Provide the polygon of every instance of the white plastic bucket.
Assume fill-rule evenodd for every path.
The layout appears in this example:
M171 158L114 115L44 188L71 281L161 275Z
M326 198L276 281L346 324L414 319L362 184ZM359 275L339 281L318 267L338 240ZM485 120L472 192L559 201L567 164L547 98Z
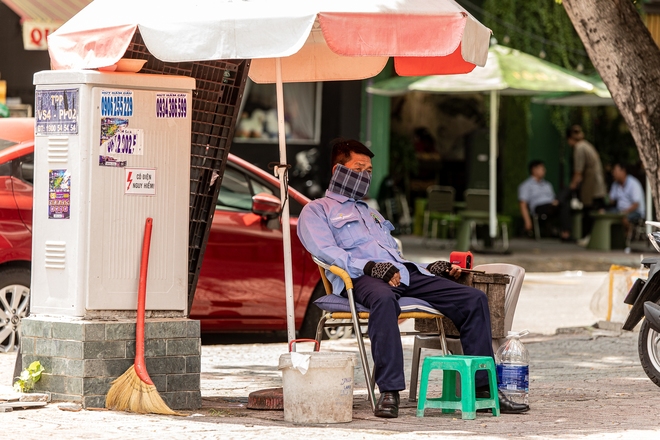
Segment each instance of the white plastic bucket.
M283 388L284 420L289 422L303 424L343 423L352 421L354 370L357 358L355 353L343 352L311 352L302 354L311 356L308 368L304 375L292 364L291 353L282 354L279 359L279 368L282 372Z

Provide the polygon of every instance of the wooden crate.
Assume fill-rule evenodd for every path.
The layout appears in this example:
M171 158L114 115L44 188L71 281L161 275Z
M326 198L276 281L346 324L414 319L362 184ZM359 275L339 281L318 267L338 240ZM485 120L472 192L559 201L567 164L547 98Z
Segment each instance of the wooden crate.
M504 328L505 312L505 294L507 285L510 281L509 275L489 273L487 274L471 273L463 273L457 282L465 285L474 287L486 293L488 300L491 318L491 325L492 337L496 339L505 337L507 333ZM426 332L430 333L438 331L436 321L432 319L415 319L415 330L421 332ZM442 320L447 336L461 336L454 323L450 319L446 317Z

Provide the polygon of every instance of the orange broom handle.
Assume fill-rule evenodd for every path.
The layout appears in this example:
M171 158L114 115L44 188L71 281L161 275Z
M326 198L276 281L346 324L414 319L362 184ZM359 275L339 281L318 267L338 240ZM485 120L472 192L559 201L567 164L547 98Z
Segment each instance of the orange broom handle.
M146 220L141 259L138 293L137 319L136 324L136 346L134 368L139 378L145 383L149 385L153 385L146 368L146 364L144 355L145 349L145 338L144 334L146 303L146 287L151 236L153 219L148 217Z

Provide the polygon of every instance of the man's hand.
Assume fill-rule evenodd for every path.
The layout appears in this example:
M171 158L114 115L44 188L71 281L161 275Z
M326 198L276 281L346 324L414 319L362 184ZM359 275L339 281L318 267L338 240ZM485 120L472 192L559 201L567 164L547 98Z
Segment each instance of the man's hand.
M398 272L394 274L388 284L389 284L393 287L398 287L401 283L401 279L400 272Z
M461 267L457 265L452 265L452 266L449 272L449 275L456 279L458 279L460 276L462 272Z
M364 273L374 278L378 278L393 286L393 287L397 287L400 283L400 274L398 269L391 263L377 263L370 261L364 266Z
M433 274L439 276L448 277L450 276L456 279L460 278L461 272L461 268L457 265L452 265L450 262L439 260L433 263L432 263L427 266L427 270Z

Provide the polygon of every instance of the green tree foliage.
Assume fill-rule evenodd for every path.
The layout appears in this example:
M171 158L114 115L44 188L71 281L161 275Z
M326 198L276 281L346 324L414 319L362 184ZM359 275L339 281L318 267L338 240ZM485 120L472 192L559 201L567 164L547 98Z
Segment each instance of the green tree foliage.
M467 7L471 6L483 14L480 18L485 25L492 29L494 38L500 44L517 49L574 71L587 75L598 75L561 3L554 0L484 0L480 9L474 0L459 1ZM636 148L626 125L619 113L614 107L574 107L552 106L550 113L551 123L563 137L566 128L572 124L581 124L588 139L594 142L606 167L614 161L620 161L633 165L639 162ZM502 186L502 208L505 213L512 215L518 214L515 186L527 176L527 145L529 132L530 98L503 97L501 105L500 131L501 159L501 175L506 177ZM569 170L565 169L563 179L568 179ZM570 155L570 148L565 148L566 152ZM567 160L570 166L570 156ZM566 184L565 180L560 185Z
M596 73L580 40L562 5L558 4L553 0L484 0L484 24L492 29L493 35L499 43L545 59L568 69L581 71L588 75Z

